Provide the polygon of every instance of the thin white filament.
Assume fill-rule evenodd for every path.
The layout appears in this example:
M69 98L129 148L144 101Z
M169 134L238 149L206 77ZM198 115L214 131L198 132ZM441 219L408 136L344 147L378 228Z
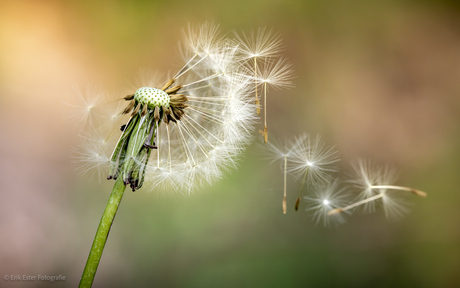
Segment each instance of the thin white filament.
M184 126L183 127L186 133L190 136L200 149L206 157L206 158L210 158L208 156L208 151L205 151L204 147L199 143L195 136L189 129L184 122L180 124Z
M213 122L217 123L218 124L222 124L225 122L217 118L212 115L206 113L192 108L190 106L186 109L189 109L200 114L204 116Z
M208 54L199 60L194 64L187 69L177 76L175 77L176 79L180 77L186 73L197 65L207 57L208 57Z
M221 75L223 74L221 73L216 73L218 74L214 74L199 80L188 84L183 85L182 87L186 87L189 86L202 82L210 80L220 76Z
M204 130L210 135L214 138L221 143L223 143L223 141L218 138L213 134L205 128L199 123L191 117L190 117L186 115L185 116L184 118L192 120L194 122Z
M196 166L196 163L194 159L189 146L182 132L182 130L180 126L180 122L178 122L176 126L177 127L178 127L179 132L181 136L182 141L186 149L187 152L188 150L187 157L190 157L193 163L193 166Z
M194 130L198 132L206 141L214 150L215 148L215 146L207 139L208 138L204 136L199 129L198 129L190 122L184 117L182 119L189 125L194 128Z
M193 58L192 56L191 58L177 73L173 78L176 79L180 76L177 75L183 74L182 72L193 60L198 54L196 54L198 53L194 54Z

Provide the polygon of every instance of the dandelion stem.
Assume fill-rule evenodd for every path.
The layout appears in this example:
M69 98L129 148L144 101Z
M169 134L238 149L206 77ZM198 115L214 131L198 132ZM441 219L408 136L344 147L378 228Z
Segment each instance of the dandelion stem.
M308 166L305 172L304 176L301 183L301 188L300 188L298 197L296 201L295 208L296 212L298 210L302 193L305 182L306 184L306 180L309 170L310 166L309 168Z
M80 281L79 287L91 287L106 243L108 235L126 187L123 181L122 177L118 177L114 185L113 189L106 207L100 222L91 248L86 265L84 269L82 277Z
M287 156L285 156L284 159L284 195L282 204L283 210L283 214L286 214L286 201L287 201L286 197L287 191Z

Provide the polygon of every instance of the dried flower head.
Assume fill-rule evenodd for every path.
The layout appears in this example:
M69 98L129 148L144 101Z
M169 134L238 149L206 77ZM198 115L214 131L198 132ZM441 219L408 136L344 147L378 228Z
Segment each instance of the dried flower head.
M216 25L207 24L199 26L189 26L185 34L186 43L181 46L185 64L169 79L152 83L152 79L123 98L127 102L116 120L124 124L105 132L107 139L112 139L121 129L121 134L110 157L105 154L110 141L105 140L99 145L83 145L84 151L81 157L86 169L102 167L106 162L110 168L108 179L122 178L125 184L129 184L134 191L146 184L150 189L161 187L189 192L198 185L206 182L210 183L222 176L222 170L231 167L235 164L235 158L249 141L256 117L252 112L255 106L249 102L253 88L251 79L240 60L240 46L237 41L223 37ZM128 116L128 120L123 120L124 115Z

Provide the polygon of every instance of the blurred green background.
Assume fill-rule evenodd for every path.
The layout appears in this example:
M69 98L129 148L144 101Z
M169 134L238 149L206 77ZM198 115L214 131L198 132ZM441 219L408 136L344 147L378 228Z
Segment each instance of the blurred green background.
M178 67L177 44L181 39L180 30L188 24L210 21L220 24L223 31L248 31L267 26L280 33L286 46L285 55L295 66L295 88L271 93L268 104L270 137L284 139L305 132L321 135L340 150L344 170L349 160L366 157L394 164L401 172L398 183L429 192L426 199L413 198L410 214L398 221L386 220L381 210L371 215L356 213L338 228L316 227L307 211L292 211L299 183L289 181L288 214L281 214L282 175L278 165L267 165L263 155L260 134L241 158L239 167L216 185L202 189L190 197L127 191L118 212L93 287L460 287L460 128L460 6L454 1L300 1L293 0L251 1L86 1L0 1L0 183L0 275L65 275L67 280L53 283L42 281L0 281L0 287L75 287L79 280L97 227L113 183L78 175L72 162L73 150L78 139L78 124L68 120L68 103L77 99L73 87L103 87L115 98L133 81L142 69L169 71Z

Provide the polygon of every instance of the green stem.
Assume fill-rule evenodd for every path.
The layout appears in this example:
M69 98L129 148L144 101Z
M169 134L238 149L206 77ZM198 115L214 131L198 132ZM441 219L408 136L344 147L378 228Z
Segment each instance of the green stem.
M80 287L91 287L105 246L110 229L122 198L126 187L123 181L122 177L118 177L114 185L113 189L97 230L89 255L79 286Z

